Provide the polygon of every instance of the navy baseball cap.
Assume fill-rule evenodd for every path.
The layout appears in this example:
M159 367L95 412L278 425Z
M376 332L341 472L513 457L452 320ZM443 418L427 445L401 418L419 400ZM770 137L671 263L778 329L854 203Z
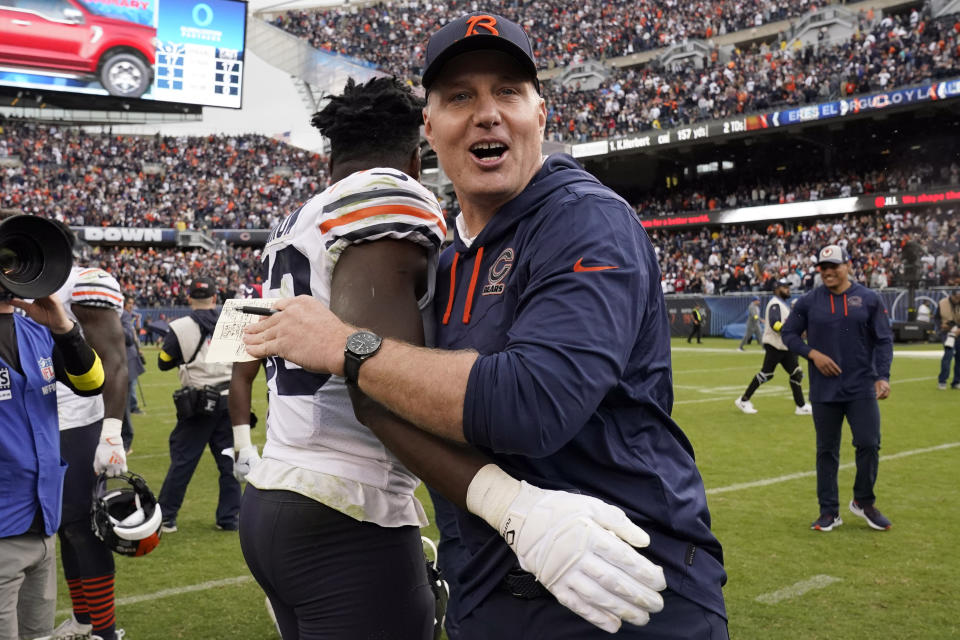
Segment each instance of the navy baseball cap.
M188 297L196 299L201 299L213 297L217 291L215 283L211 279L203 277L198 277L193 280L189 288Z
M843 264L849 260L849 256L846 251L837 245L829 245L822 248L818 255L817 263L822 264L826 263L831 264Z
M781 286L791 288L792 284L790 280L786 278L781 278L776 281L776 285L779 287Z
M481 12L474 12L451 21L432 35L427 43L425 68L421 83L428 92L443 66L454 57L467 52L479 50L497 50L512 56L531 77L539 94L540 88L534 56L529 38L521 26L499 15Z

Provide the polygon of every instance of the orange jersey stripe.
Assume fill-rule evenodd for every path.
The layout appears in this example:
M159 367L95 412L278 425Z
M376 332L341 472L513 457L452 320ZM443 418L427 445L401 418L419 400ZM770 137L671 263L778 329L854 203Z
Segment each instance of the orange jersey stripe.
M444 220L436 214L427 210L408 205L378 205L357 210L334 219L326 220L319 225L320 233L326 233L332 228L379 215L398 214L413 216L437 224L445 236L446 226Z
M123 303L123 298L119 296L114 295L101 290L92 290L88 291L76 291L72 292L71 297L78 297L87 295L96 296L101 296L109 298L118 302L122 305Z

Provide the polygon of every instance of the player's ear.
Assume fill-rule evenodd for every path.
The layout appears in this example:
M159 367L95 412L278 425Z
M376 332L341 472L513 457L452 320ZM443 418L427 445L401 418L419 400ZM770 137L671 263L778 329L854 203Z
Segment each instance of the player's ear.
M408 161L406 173L416 180L420 179L422 161L421 163L421 152L420 147L418 144L413 150Z

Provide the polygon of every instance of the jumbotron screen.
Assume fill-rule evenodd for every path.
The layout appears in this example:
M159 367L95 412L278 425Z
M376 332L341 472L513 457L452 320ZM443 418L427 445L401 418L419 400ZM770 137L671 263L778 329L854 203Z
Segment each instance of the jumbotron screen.
M0 85L13 87L233 108L241 107L247 3L235 0L0 0Z

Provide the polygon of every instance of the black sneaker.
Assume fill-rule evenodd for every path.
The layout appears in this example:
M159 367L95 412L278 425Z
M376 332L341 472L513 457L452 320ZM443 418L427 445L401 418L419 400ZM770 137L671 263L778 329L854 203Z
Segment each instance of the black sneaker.
M873 505L867 505L861 506L855 500L851 500L849 507L850 511L854 514L865 519L869 526L874 529L882 531L889 530L892 526L891 521L887 518Z
M811 524L811 529L826 532L830 531L834 528L843 524L842 520L838 514L828 513L822 513L818 519Z
M161 532L166 533L173 533L178 531L176 521L172 520L166 520L161 522Z
M224 531L238 531L239 527L237 522L231 522L227 523L218 523L215 525L217 530Z

